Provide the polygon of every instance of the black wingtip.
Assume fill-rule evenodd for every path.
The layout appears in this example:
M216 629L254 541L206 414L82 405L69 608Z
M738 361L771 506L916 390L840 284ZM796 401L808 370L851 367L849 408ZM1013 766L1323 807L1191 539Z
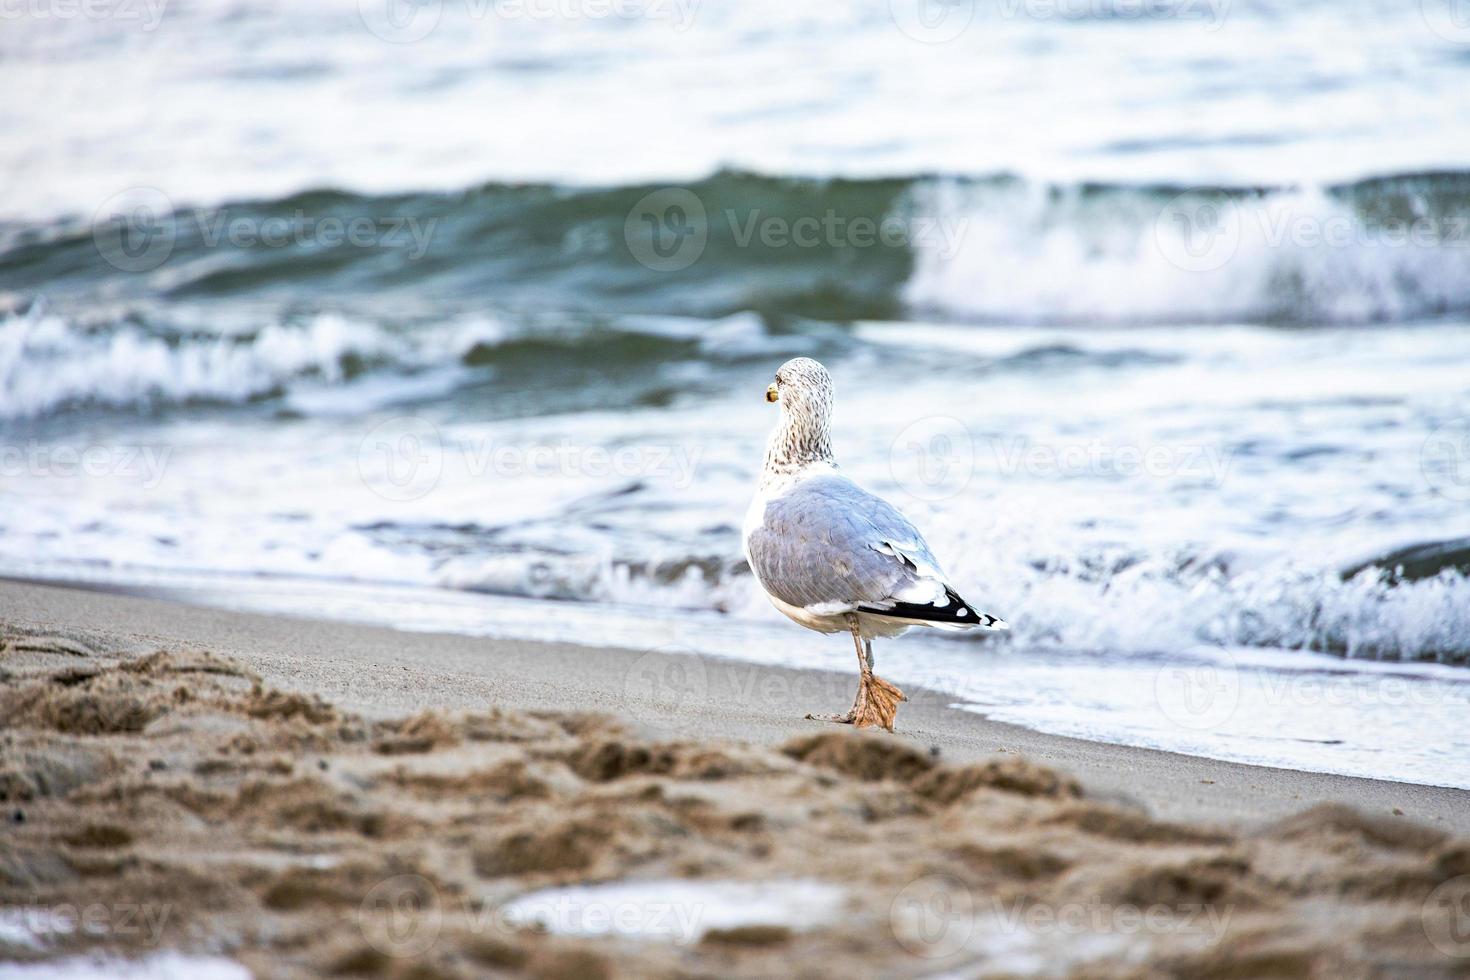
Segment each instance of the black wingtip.
M945 593L949 602L944 606L898 602L884 608L858 606L858 610L894 618L933 623L941 625L966 625L998 630L1009 629L1008 625L997 617L977 610L952 590L946 587Z

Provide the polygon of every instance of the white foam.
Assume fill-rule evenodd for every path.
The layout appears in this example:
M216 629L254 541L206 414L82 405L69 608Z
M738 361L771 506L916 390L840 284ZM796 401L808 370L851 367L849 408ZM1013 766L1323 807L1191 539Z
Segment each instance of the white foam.
M1156 194L1021 182L966 183L942 181L916 192L916 209L954 227L949 239L918 240L916 265L903 295L918 309L998 321L1167 322L1397 322L1470 306L1470 254L1462 222L1447 214L1422 223L1419 231L1438 238L1395 240L1392 232L1370 226L1348 205L1317 189L1271 192L1259 198L1192 193L1170 204ZM1218 241L1195 229L1187 241L1176 217L1197 221L1204 208L1221 217Z
M249 341L227 336L169 341L127 324L99 332L77 328L58 314L13 317L0 324L0 391L0 417L36 416L69 403L133 406L198 399L241 402L303 376L314 375L328 381L341 380L344 357L355 355L372 359L391 355L400 344L371 326L326 313L300 326L267 324Z
M135 407L200 400L239 403L285 388L292 389L292 404L307 411L339 412L443 394L465 376L458 359L479 340L499 340L504 331L496 321L472 318L405 333L333 313L320 313L301 322L236 323L213 335L196 335L178 323L162 323L152 332L125 321L97 326L78 324L58 314L37 309L25 314L0 317L0 418L33 418L75 404ZM342 388L349 358L386 370L415 372L430 366L435 371L394 378L366 378Z

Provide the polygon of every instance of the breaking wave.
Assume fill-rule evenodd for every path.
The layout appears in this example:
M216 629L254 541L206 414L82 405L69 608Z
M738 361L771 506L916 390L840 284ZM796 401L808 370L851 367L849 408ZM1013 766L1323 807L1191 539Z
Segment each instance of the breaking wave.
M1387 559L1352 570L1315 568L1301 561L1277 560L1259 568L1232 570L1228 557L1215 555L1129 556L1053 555L1017 561L1000 557L1007 550L976 542L976 550L958 546L955 553L976 556L949 569L972 602L1004 614L1012 626L1011 640L1027 647L1134 653L1171 652L1198 645L1316 651L1356 659L1470 665L1470 559L1450 559L1411 578ZM633 561L539 554L456 561L440 569L436 585L513 596L722 612L737 618L757 620L776 618L743 562L710 556Z
M207 403L235 404L350 382L371 371L390 365L397 371L410 371L440 363L441 344L453 354L469 351L494 326L464 327L457 337L447 330L415 335L389 332L378 325L329 313L220 333L191 328L179 323L142 322L128 317L100 322L79 322L38 309L0 319L0 418L29 418L79 406L147 408L168 405Z
M647 374L652 366L672 360L738 359L777 352L758 317L747 314L711 320L628 318L616 322L577 316L507 320L484 314L456 315L440 322L410 322L333 312L233 315L225 323L210 315L129 311L83 317L62 316L39 302L22 311L0 315L0 419L34 419L86 408L146 412L193 405L240 405L275 400L288 410L326 415L448 396L461 387L484 386L501 370L518 375L521 384L559 372L584 375L603 384L622 373ZM666 398L654 386L633 393L634 400Z
M915 269L902 294L910 307L943 315L1007 322L1148 322L1345 324L1398 322L1457 314L1470 309L1470 174L1409 175L1332 187L1236 190L1221 188L1046 186L1015 180L939 182L927 188L928 210L950 222L950 236L918 250Z
M152 191L115 214L35 225L0 223L0 274L15 293L198 301L309 295L325 304L388 301L513 312L545 310L719 317L749 310L770 318L891 319L918 311L950 318L1030 323L1205 321L1329 324L1401 321L1470 311L1470 173L1405 174L1339 185L1251 188L1049 183L1008 176L973 178L814 179L722 172L689 184L582 188L490 183L456 193L370 196L324 191L199 209Z

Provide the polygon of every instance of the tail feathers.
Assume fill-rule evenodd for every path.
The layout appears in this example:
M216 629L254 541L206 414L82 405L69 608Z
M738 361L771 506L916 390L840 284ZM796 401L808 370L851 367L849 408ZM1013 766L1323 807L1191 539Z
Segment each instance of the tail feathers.
M978 611L947 586L944 590L945 603L917 603L889 600L879 603L858 604L857 610L887 617L954 629L977 628L992 630L1008 630L1008 624L994 615Z

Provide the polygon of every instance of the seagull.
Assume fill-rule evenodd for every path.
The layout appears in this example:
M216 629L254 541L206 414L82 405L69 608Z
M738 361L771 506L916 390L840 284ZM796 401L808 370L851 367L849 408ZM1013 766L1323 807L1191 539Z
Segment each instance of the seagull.
M961 599L916 528L895 507L858 486L839 471L830 446L834 386L828 371L813 358L799 357L783 363L766 392L766 401L780 403L781 416L768 440L761 477L743 525L744 549L749 567L775 607L798 624L821 633L850 632L856 649L861 680L852 708L844 715L807 715L807 719L830 721L862 728L878 725L892 733L898 703L907 699L898 688L874 674L873 638L899 635L914 625L954 630L1006 630L1008 624Z

